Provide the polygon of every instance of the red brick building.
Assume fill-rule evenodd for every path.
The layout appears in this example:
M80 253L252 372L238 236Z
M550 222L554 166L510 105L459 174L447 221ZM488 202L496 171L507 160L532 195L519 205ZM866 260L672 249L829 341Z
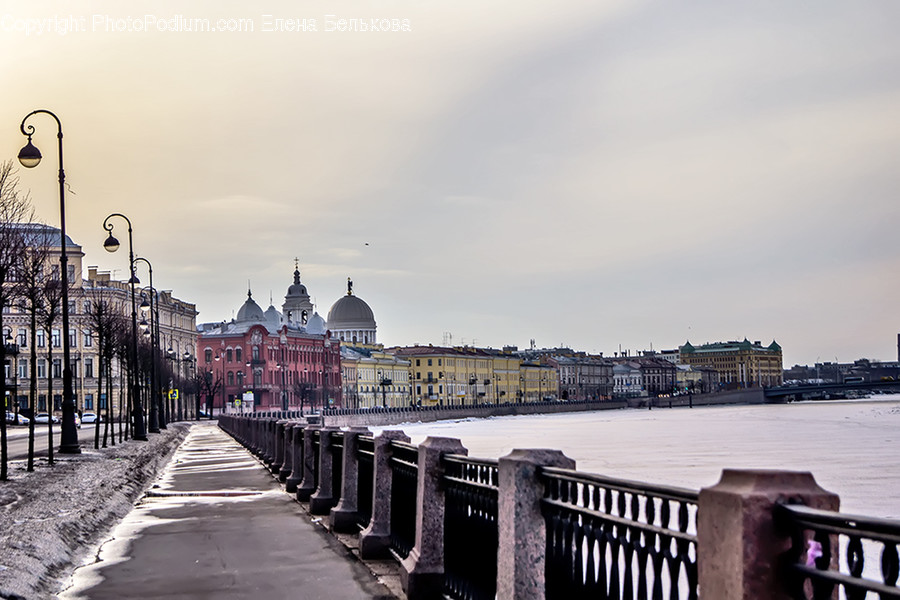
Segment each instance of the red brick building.
M341 381L340 342L325 329L325 322L317 313L310 316L292 310L287 320L273 305L264 312L248 292L248 297L233 321L203 326L198 340L197 353L201 392L215 411L237 412L256 410L303 410L342 406ZM306 288L299 284L299 272L295 270L294 283L289 289L285 305L297 300L293 295L306 294ZM251 397L252 393L252 405L246 400Z

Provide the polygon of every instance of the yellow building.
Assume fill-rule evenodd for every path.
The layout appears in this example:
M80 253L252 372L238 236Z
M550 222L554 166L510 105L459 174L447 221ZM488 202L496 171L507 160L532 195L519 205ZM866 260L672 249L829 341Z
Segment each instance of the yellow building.
M679 348L680 363L698 367L710 367L719 373L721 386L728 388L765 387L781 385L783 378L782 348L774 341L765 348L758 342L752 343L746 339L741 342L722 342L693 346L688 342Z
M438 347L429 345L397 348L392 349L397 355L409 360L411 395L414 402L423 406L436 405L474 405L514 402L520 397L520 358L514 354L495 350L467 347Z

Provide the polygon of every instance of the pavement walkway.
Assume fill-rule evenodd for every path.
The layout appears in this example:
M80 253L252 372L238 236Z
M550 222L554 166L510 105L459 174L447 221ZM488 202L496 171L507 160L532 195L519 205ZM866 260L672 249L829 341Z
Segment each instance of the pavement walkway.
M157 482L101 547L98 562L75 571L72 586L57 597L64 600L80 598L101 599L142 598L189 599L363 599L395 597L339 541L311 521L302 507L291 498L256 459L214 424L196 424Z

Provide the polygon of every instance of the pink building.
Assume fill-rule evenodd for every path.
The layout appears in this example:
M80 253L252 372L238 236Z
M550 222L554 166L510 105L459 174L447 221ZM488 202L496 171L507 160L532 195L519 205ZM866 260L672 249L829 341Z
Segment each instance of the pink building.
M208 406L212 405L214 412L248 412L254 410L307 410L341 406L340 342L325 329L325 322L316 312L310 316L305 311L289 310L287 319L272 305L264 312L252 298L248 290L248 297L232 321L202 326L197 348L197 370L201 382L200 387ZM299 283L299 271L294 271L294 284L288 290L285 306L303 304L307 289Z

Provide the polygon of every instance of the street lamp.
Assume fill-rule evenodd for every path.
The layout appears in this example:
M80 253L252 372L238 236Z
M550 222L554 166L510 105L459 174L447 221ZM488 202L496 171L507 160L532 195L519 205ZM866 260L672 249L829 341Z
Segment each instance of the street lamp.
M5 354L11 356L10 372L13 383L12 391L4 384L5 393L9 395L13 405L14 411L14 423L18 424L19 409L18 394L18 363L19 345L13 337L10 329L4 339L5 345ZM8 402L5 409L9 410L9 404ZM6 375L4 372L4 377L6 380Z
M153 272L152 265L149 260L143 257L134 258L134 263L142 262L147 265L149 274L150 299L148 303L142 291L142 301L140 307L142 313L149 312L151 318L149 328L143 333L150 338L151 356L151 388L149 421L148 427L150 433L157 433L166 428L165 415L160 413L160 404L157 357L158 351L158 306L159 300L157 291L153 284Z
M41 113L51 115L58 125L58 145L59 167L58 177L59 185L61 246L60 259L62 290L62 316L64 333L63 342L63 396L61 433L59 454L80 454L80 450L75 422L75 410L72 375L70 360L68 286L68 261L66 241L65 200L65 177L63 165L63 134L60 120L55 114L47 110L41 109L30 112L24 119L20 126L21 133L28 137L28 142L19 152L18 159L25 168L34 168L40 163L42 156L40 152L31 142L35 129L30 123L26 128L26 121L33 115Z
M117 251L120 246L119 242L112 234L114 226L108 221L113 217L121 217L128 223L129 256L129 268L130 276L129 283L131 287L132 327L131 370L130 368L132 414L133 422L133 439L146 442L147 436L144 423L142 406L139 394L139 385L136 372L138 360L137 331L137 313L135 291L135 285L139 283L135 273L132 233L132 223L125 215L118 213L112 213L104 219L103 228L108 232L108 236L103 245L106 250L111 253ZM66 308L64 299L64 320Z

